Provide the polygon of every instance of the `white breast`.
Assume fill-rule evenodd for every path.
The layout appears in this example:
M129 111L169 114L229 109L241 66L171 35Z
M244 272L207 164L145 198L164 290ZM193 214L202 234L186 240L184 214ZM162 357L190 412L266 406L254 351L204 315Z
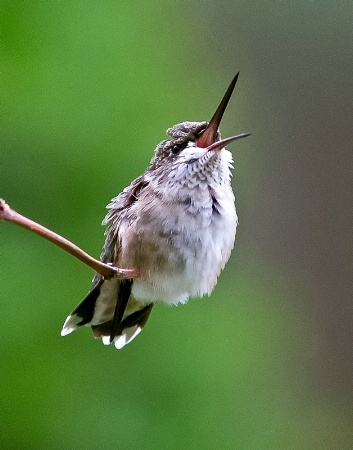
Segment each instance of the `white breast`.
M234 197L230 187L226 186L222 189L217 191L217 204L202 208L195 214L190 214L190 207L178 204L166 204L158 200L150 205L151 210L146 210L148 221L142 216L135 223L135 232L129 234L127 239L122 239L123 255L133 255L133 259L129 258L129 267L137 267L141 273L141 277L133 281L132 293L135 299L145 302L159 302L171 304L184 303L191 297L197 297L210 294L216 283L217 278L228 260L234 244L237 222L237 218L234 202ZM133 245L136 250L131 250Z
M231 153L224 149L216 153L193 147L185 150L185 155L178 159L172 167L168 166L166 174L160 167L159 173L153 172L145 176L148 186L138 197L119 226L119 239L121 246L118 263L120 267L139 269L140 277L134 280L132 290L134 298L142 302L162 302L170 304L185 303L189 298L210 294L216 283L219 275L228 260L234 244L236 229L238 223L230 181L232 158ZM196 163L188 163L188 159L192 159Z

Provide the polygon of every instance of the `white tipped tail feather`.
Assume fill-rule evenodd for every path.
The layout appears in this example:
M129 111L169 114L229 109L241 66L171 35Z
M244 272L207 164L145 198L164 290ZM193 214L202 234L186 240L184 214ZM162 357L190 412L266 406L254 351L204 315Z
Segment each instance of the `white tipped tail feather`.
M96 338L101 338L104 345L114 344L117 349L120 349L130 342L140 333L148 318L152 308L152 304L148 304L135 301L131 295L131 280L119 280L115 278L108 280L100 280L93 288L82 302L67 318L63 326L61 333L62 336L66 336L81 326L86 325L91 327Z
M76 330L79 326L78 323L80 322L80 318L77 316L75 316L69 315L65 321L61 332L61 336L65 336L71 333Z

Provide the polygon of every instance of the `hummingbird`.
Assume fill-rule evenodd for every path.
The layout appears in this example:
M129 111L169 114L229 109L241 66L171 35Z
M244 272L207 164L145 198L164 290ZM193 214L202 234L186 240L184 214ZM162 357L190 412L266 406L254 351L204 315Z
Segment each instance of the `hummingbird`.
M189 298L210 295L233 249L238 221L231 183L232 155L225 147L232 142L250 136L244 133L221 140L219 129L220 122L238 79L239 72L231 82L216 111L209 122L185 122L175 125L167 130L169 138L158 145L147 169L107 205L108 212L102 224L106 226L105 240L100 259L105 263L124 268L132 268L140 274L134 279L105 278L99 274L95 274L90 290L84 299L66 319L60 335L64 336L84 325L91 326L94 337L101 338L104 345L113 344L118 350L131 342L143 329L156 302L171 305L185 304Z

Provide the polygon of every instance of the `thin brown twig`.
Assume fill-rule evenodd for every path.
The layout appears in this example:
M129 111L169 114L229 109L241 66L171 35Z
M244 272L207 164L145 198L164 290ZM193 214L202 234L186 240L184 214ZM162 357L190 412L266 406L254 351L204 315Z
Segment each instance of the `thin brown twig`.
M74 244L60 235L18 213L14 210L2 199L0 199L0 220L6 221L20 226L35 233L51 242L69 253L106 278L111 278L115 276L126 278L133 278L139 275L137 271L133 269L123 269L106 264L90 256L90 255Z

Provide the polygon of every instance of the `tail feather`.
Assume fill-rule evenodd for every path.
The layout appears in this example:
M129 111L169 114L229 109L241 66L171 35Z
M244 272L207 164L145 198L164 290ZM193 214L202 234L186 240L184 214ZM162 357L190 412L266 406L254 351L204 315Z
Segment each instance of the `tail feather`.
M108 345L113 342L116 348L120 349L130 342L141 332L147 321L152 310L153 304L148 304L142 308L128 315L121 321L112 338L112 334L111 332L113 325L113 320L99 325L92 325L92 330L95 337L101 337L103 344Z
M67 335L83 325L91 325L93 334L96 338L101 337L104 345L108 345L113 342L117 349L120 349L130 342L139 334L146 323L151 312L153 304L144 304L135 300L131 295L132 280L119 280L115 279L107 280L102 280L98 281L85 298L72 312L65 321L61 334L63 336Z
M126 309L131 293L132 284L132 280L123 280L119 285L119 294L118 299L120 299L116 303L114 314L110 331L110 343L112 343L118 331Z
M71 333L77 329L81 326L91 323L94 313L95 305L98 297L100 293L100 287L103 281L101 281L94 286L84 299L70 314L65 321L61 332L61 336L65 336Z

